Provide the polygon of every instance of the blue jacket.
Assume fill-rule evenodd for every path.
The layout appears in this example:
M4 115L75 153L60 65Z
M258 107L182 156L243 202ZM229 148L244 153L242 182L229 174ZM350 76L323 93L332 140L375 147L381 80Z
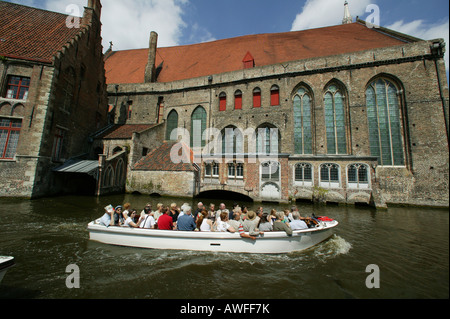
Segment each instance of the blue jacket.
M183 215L177 219L177 229L180 231L194 231L196 227L196 225L192 216L193 215Z

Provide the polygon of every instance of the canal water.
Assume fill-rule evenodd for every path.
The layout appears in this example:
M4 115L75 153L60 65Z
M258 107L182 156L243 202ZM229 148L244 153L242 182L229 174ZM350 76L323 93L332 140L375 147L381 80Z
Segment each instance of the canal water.
M314 214L335 218L341 223L331 239L305 252L277 255L263 255L150 250L110 246L90 241L86 227L88 223L103 214L103 207L109 204L116 205L128 202L139 211L150 201L155 209L157 203L169 204L175 202L180 206L186 201L195 207L197 201L175 198L157 198L133 195L120 195L99 198L85 197L63 197L32 200L0 199L0 254L16 257L16 266L9 270L0 286L0 299L19 298L33 299L126 298L171 299L271 299L421 298L449 298L449 214L447 210L420 208L390 208L385 212L366 207L316 206L306 203L298 203L302 216ZM76 265L80 271L80 289L69 289L66 285L67 278L74 273L65 270L70 265ZM380 288L369 289L365 281L374 282L375 274L379 274ZM289 205L263 204L265 210L289 208ZM379 272L365 272L368 265L377 265ZM203 199L204 204L212 202L218 206L221 200ZM240 203L252 209L260 204ZM229 208L234 201L224 201Z

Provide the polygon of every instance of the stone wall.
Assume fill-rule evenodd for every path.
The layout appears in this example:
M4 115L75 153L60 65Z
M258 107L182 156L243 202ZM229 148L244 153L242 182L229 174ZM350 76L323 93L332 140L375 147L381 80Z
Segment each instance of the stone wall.
M126 192L131 193L136 192L149 195L156 194L163 196L188 197L192 197L196 195L195 182L195 172L187 172L185 171L181 172L151 171L139 171L133 170L129 175L126 187Z

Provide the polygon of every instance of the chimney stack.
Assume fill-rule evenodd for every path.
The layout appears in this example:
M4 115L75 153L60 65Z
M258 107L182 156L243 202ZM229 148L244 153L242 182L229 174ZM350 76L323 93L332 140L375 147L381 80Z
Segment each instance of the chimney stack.
M150 35L149 49L148 62L146 67L145 76L145 83L149 83L157 81L156 80L156 55L157 45L158 35L156 32L152 31Z

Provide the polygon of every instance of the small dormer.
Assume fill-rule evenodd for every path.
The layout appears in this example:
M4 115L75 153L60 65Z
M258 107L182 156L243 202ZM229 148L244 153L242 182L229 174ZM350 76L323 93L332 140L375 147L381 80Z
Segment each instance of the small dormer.
M242 62L243 62L243 68L246 69L252 68L255 67L255 62L253 57L250 52L247 52Z

